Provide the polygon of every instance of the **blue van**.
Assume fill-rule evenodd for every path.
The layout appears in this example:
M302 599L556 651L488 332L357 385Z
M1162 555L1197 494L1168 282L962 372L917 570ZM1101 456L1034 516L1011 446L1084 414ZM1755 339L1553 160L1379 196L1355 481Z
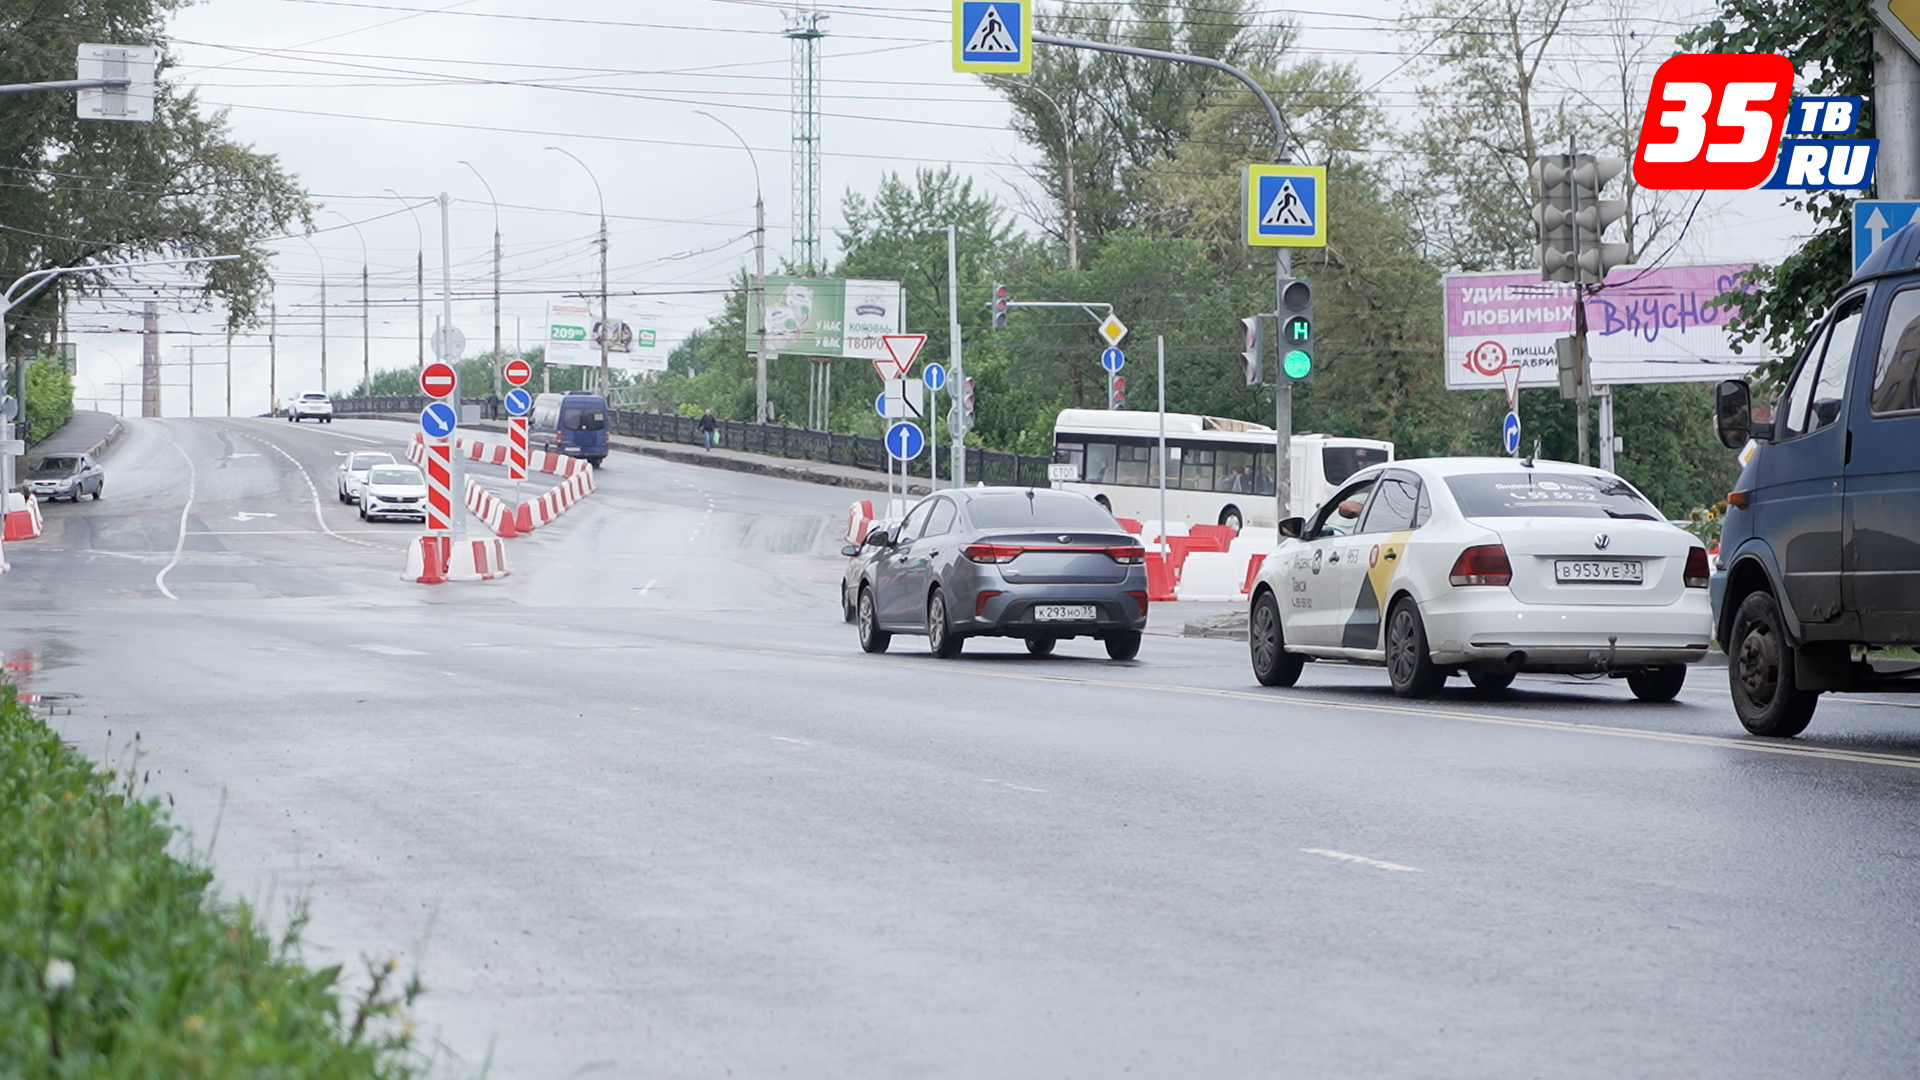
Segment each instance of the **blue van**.
M601 465L608 452L609 407L605 398L595 394L579 391L564 393L543 393L535 397L529 424L529 442L532 449L544 449L587 460L596 467Z
M1715 395L1718 436L1729 448L1755 447L1728 502L1718 567L1710 582L1716 630L1729 658L1731 692L1741 723L1756 736L1792 737L1806 729L1821 693L1831 691L1920 692L1920 662L1874 657L1873 650L1920 646L1920 224L1893 234L1862 264L1813 332L1770 416L1756 420L1746 382L1721 382Z

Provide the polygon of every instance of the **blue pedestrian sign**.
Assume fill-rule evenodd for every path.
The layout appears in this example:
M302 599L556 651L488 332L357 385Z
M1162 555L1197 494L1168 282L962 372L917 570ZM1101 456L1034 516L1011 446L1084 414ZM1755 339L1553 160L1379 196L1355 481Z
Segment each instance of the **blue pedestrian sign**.
M1502 424L1502 437L1504 450L1509 456L1517 454L1521 439L1521 424L1517 413L1511 411L1506 414Z
M1326 214L1327 180L1325 166L1279 165L1249 165L1246 177L1245 242L1251 246L1323 247L1326 243Z
M900 421L889 428L884 439L889 453L893 459L903 461L916 459L925 447L926 438L918 426L908 421Z
M523 388L516 387L509 390L504 399L504 404L507 411L511 416L523 416L530 412L532 405L531 395Z
M947 379L945 367L937 363L929 363L923 368L922 379L928 390L939 391L945 386Z
M960 72L1011 74L1030 72L1032 65L1033 8L1036 0L954 0L953 70Z
M457 425L457 415L453 406L443 401L435 401L428 405L420 414L421 428L428 437L441 438L450 435Z
M1860 200L1852 205L1852 239L1853 269L1857 271L1874 249L1893 233L1913 221L1920 210L1920 201Z
M1125 360L1123 351L1116 347L1111 347L1104 350L1101 355L1101 363L1104 370L1110 373L1118 373L1124 366Z

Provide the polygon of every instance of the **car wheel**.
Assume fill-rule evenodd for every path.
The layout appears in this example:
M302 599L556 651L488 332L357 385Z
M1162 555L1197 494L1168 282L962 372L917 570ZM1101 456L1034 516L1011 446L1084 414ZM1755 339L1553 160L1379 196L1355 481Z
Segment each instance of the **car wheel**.
M1122 631L1108 635L1105 641L1106 650L1109 658L1115 661L1125 661L1134 659L1139 651L1143 634L1138 631Z
M1495 692L1504 691L1512 685L1516 676L1515 672L1503 670L1483 670L1469 671L1468 676L1474 687L1484 692Z
M360 519L363 521L369 521L369 515L365 504L363 502L359 507L358 511Z
M1392 607L1386 634L1386 658L1391 684L1396 695L1408 698L1431 696L1445 684L1446 675L1432 663L1422 621L1415 603L1409 598L1403 598Z
M1249 617L1249 644L1253 673L1262 685L1276 687L1291 687L1297 682L1305 661L1304 657L1286 652L1284 648L1284 631L1277 601L1272 591L1262 591L1255 601Z
M1030 655L1036 657L1043 657L1050 656L1054 651L1058 640L1053 637L1033 637L1025 639L1025 647Z
M1238 507L1231 505L1223 509L1219 517L1218 524L1232 528L1237 535L1242 531L1244 519L1242 513Z
M1629 673L1627 681L1636 698L1640 701L1658 703L1673 701L1685 683L1688 668L1682 664L1673 664Z
M879 628L877 611L871 588L862 585L858 598L856 622L859 642L863 651L870 653L885 653L890 645L892 634Z
M1818 701L1818 693L1800 690L1794 681L1794 650L1784 634L1784 621L1775 598L1765 591L1747 595L1734 616L1729 645L1729 683L1736 712L1743 726L1754 735L1789 739L1807 728Z
M104 482L103 480L96 484L92 493L92 499L97 502L102 496Z
M947 607L943 591L936 586L929 595L926 615L929 650L936 658L950 659L960 656L964 643L964 637L953 632L948 617Z

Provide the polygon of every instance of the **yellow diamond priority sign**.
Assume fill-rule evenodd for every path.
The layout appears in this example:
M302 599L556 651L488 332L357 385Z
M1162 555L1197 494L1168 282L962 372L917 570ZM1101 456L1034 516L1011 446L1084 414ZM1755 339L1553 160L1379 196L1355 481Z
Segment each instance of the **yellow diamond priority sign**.
M1107 342L1110 347L1117 347L1128 332L1128 328L1116 317L1110 314L1098 327L1098 333Z

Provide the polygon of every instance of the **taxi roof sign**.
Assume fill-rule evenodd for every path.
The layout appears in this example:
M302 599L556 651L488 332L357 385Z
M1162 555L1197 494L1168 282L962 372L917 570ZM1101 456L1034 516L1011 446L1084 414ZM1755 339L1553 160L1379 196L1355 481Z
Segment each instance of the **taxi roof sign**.
M953 66L955 71L997 74L1024 74L1031 71L1033 60L1033 9L1035 0L954 0Z

